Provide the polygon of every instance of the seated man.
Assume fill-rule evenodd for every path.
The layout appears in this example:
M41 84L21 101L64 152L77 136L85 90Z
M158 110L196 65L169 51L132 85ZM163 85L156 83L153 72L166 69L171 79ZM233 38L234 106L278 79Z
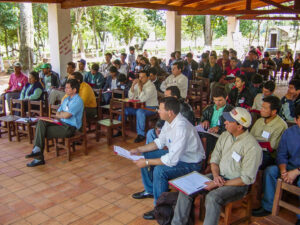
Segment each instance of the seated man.
M36 127L36 131L34 141L34 147L32 151L29 155L26 155L26 158L34 158L34 160L26 165L29 167L33 167L45 164L44 157L45 137L50 138L61 138L70 137L74 135L75 131L81 128L82 124L82 118L84 106L82 100L78 94L79 88L79 84L77 80L73 79L67 81L65 91L68 97L64 99L55 116L61 121L62 125L57 125L53 123L41 120L39 120Z
M99 72L99 65L96 63L94 63L91 68L91 71L87 73L87 74L84 79L84 82L88 83L92 88L98 89L102 89L105 84L105 80L103 75Z
M227 96L225 91L221 88L215 88L213 93L212 96L214 104L207 106L202 113L201 122L202 127L206 130L213 133L220 134L224 132L225 130L225 120L222 116L223 112L230 112L233 108L231 105L227 104L226 100ZM207 155L206 161L206 163L208 159L215 146L218 139L214 136L207 134L201 133L201 138L206 138L206 157Z
M135 79L132 84L132 85L128 94L129 95L129 99L136 99L140 101L145 103L146 108L155 109L157 108L158 104L157 93L156 89L154 85L149 79L149 74L145 71L141 71L139 74L139 79ZM125 110L125 116L132 115L136 115L136 122L137 128L136 126L138 136L137 137L134 142L137 143L141 142L145 140L145 130L146 116L149 116L155 114L155 112L144 109L139 108L139 109L132 108L130 107L126 107Z
M69 79L74 79L78 81L80 85L79 91L78 93L82 100L84 105L84 107L86 114L86 118L88 119L92 119L96 117L97 115L97 104L95 95L93 89L85 82L83 82L83 77L81 73L79 72L75 72L69 76ZM62 101L62 103L64 99L68 97L67 93L63 98Z
M100 68L100 72L103 76L105 78L109 76L109 69L112 65L113 67L112 61L111 63L112 55L111 53L106 53L105 56L105 63L101 64ZM99 65L98 68L97 73L99 69Z
M263 103L263 99L266 97L271 96L274 94L275 88L276 86L274 81L267 81L267 82L263 84L263 86L262 93L259 93L255 96L254 101L252 108L252 109L260 111ZM278 111L277 113L279 113Z
M186 59L183 61L184 65L184 70L181 72L190 80L194 79L193 78L193 74L195 74L197 70L199 65L198 64L193 58L193 55L190 51L188 54L187 52Z
M248 54L248 56L244 61L241 68L241 72L246 75L248 81L251 81L253 76L255 75L258 70L259 62L257 59L258 56L256 51L254 50L250 50Z
M275 160L277 151L278 144L283 133L287 128L287 124L278 114L280 110L281 106L280 99L275 96L268 96L263 99L262 107L260 113L261 117L255 123L251 130L251 134L255 137L258 142L261 142L261 146L263 147L263 161L260 169L264 169L268 166L275 164ZM269 143L271 146L264 146Z
M226 120L225 125L227 131L222 133L218 140L210 160L212 173L213 174L206 175L214 181L205 183L208 184L204 189L210 192L206 195L205 204L206 211L205 213L204 224L218 224L220 214L223 206L230 202L241 199L247 193L249 185L255 182L256 175L262 159L262 151L256 140L247 130L251 124L251 115L245 108L237 107L230 112L223 112L223 116ZM186 225L187 223L193 201L193 198L180 192L178 198L172 222L171 225Z
M227 81L225 85L226 94L227 92L228 94L233 87L235 82L235 77L240 75L240 69L238 66L237 68L238 60L236 57L234 57L230 59L230 66L225 69L224 76L225 74L224 80Z
M264 195L262 201L262 207L258 209L252 211L252 216L265 216L271 214L275 192L276 189L277 179L280 178L285 182L291 184L295 184L300 187L300 131L300 105L298 105L295 111L296 120L296 125L293 126L287 129L283 134L280 141L277 152L277 165L273 165L267 168L264 172ZM300 225L300 213L297 217L297 221L296 225Z
M51 70L51 65L48 63L46 63L42 65L41 70L42 68L42 72L40 75L41 81L44 87L44 90L48 92L49 93L51 92L52 88L59 88L60 82L59 78L55 72L54 74Z
M250 91L254 97L259 93L262 93L263 83L263 79L262 75L258 74L254 74L256 75L252 76L252 79L250 83L249 84L249 81L247 86L248 86Z
M126 76L126 78L129 71L130 67L129 66L126 62L127 54L125 53L121 53L120 59L121 63L120 71L124 71L124 73Z
M3 96L4 94L6 99L9 107L10 109L10 100L13 99L18 99L23 88L28 82L28 79L26 75L22 73L22 67L21 63L18 62L14 63L14 73L11 74L9 79L8 88L4 90Z
M85 79L85 77L88 73L85 69L86 64L86 60L82 59L78 60L80 61L76 61L78 62L78 68L77 72L79 72L83 75L83 79Z
M179 112L180 105L178 99L171 97L162 98L159 108L159 114L161 119L166 121L158 137L153 142L135 149L131 150L131 154L137 154L149 152L158 149L162 149L166 146L168 148L169 152L159 158L149 159L141 159L134 162L140 169L149 166L154 166L153 173L152 172L153 181L147 185L149 185L149 193L154 195L154 205L162 193L168 191L169 186L168 184L168 180L173 179L191 172L194 171L199 171L201 168L201 162L205 157L204 150L198 134L194 126L185 119ZM154 212L153 210L144 214L144 219L154 219ZM136 193L133 197L138 195L141 193Z
M164 97L174 97L178 99L180 104L180 111L181 115L185 117L190 123L194 125L195 123L195 117L194 112L192 108L189 104L185 102L185 99L181 98L180 93L180 91L178 87L176 86L171 86L167 88L164 94Z
M172 68L172 74L167 77L165 81L163 81L160 87L161 91L165 91L167 87L173 86L177 86L179 88L181 97L184 98L186 98L188 89L188 81L187 77L182 74L183 67L183 63L181 61L173 63Z
M286 95L281 99L282 107L280 114L281 117L286 121L293 121L295 117L295 107L296 109L297 105L300 105L300 80L298 80L294 79L289 82L288 90Z
M148 72L149 72L149 78L151 81L155 86L158 93L162 93L161 88L160 90L161 83L159 79L157 77L157 73L158 73L156 68L155 67L151 67Z
M111 66L109 70L110 74L107 78L105 84L103 88L103 92L105 92L102 94L104 103L107 104L109 104L112 96L112 92L111 91L115 89L118 89L118 80L119 74L118 70L115 66Z

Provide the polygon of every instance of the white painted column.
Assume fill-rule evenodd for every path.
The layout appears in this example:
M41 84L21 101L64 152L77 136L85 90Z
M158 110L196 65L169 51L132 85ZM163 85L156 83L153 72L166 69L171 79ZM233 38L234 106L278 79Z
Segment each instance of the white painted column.
M236 19L236 17L226 17L228 18L227 21L227 38L228 44L226 45L230 48L234 48L235 47L234 44L235 44L234 41L234 34L238 33L239 31L239 20Z
M68 62L72 61L72 49L71 30L71 26L70 9L61 9L61 4L48 4L48 20L49 40L51 63L53 71L59 72L61 81L66 75L66 70Z
M166 52L167 55L166 56L167 61L165 62L168 62L171 53L175 51L181 51L181 17L177 12L171 11L167 11L166 16L166 43L167 47Z

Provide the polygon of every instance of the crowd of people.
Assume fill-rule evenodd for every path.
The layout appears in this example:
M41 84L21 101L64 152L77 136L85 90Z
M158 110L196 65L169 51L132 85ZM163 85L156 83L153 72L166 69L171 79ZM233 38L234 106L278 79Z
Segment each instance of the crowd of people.
M264 171L263 182L264 194L261 203L262 207L253 210L253 216L263 216L271 214L277 178L282 178L284 182L300 186L300 145L298 139L300 135L300 56L294 61L289 53L283 58L277 53L273 60L268 52L261 53L260 49L251 48L244 60L238 59L235 49L224 50L219 58L215 51L202 53L200 62L194 60L193 54L188 52L183 59L180 51L171 54L171 58L167 66L157 57L148 58L148 53L136 56L134 47L129 47L129 55L122 53L119 58L114 59L111 53L105 53L105 62L100 65L94 62L90 68L90 72L86 70L87 63L85 59L78 60L78 70L74 62L68 62L66 73L60 75L52 70L51 64L45 63L42 67L40 73L31 72L28 78L22 71L22 65L18 62L14 64L14 72L10 77L8 87L3 94L8 102L12 99L29 100L43 100L46 94L49 104L60 104L56 117L61 121L62 126L39 119L36 128L36 134L32 151L26 158L34 158L27 166L32 167L45 164L44 156L45 138L62 138L71 136L81 128L84 109L88 120L97 116L96 90L102 90L101 104L109 104L114 89L123 90L126 97L146 103L144 108L137 109L126 107L124 116L135 115L137 136L133 142L137 143L146 141L146 145L131 150L131 154L143 154L145 158L134 162L141 170L144 190L132 195L134 199L154 198L154 206L163 192L168 192L168 181L194 171L201 171L209 165L212 173L205 175L213 181L207 183L205 205L206 209L204 224L218 224L222 206L243 197L255 181L258 170ZM189 81L198 79L199 77L206 78L209 82L211 92L208 104L201 114L201 118L195 118L194 110L189 103ZM172 224L182 225L187 224L194 197L179 193ZM281 71L280 79L287 78L293 67L293 78L289 81L286 95L280 99L275 94L277 72ZM146 131L146 118L155 114L157 109L160 118L153 129ZM144 213L144 219L155 219L154 210ZM200 125L209 133L197 132L195 125ZM267 76L259 74L259 70L267 71ZM300 225L300 215L298 215L296 224ZM121 136L120 131L113 136Z

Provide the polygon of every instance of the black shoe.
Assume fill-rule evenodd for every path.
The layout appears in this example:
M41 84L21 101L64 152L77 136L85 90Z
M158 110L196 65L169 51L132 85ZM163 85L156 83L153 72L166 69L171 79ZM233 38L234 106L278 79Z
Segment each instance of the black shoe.
M42 153L40 152L35 153L31 152L31 153L25 156L25 158L33 158L40 155Z
M44 160L40 160L34 159L33 161L27 164L27 167L33 167L41 165L44 165L45 163L45 161Z
M122 136L122 132L120 131L118 131L117 134L113 135L113 137L117 137Z
M144 213L143 218L147 220L155 220L154 210L151 210L151 211Z
M146 191L141 191L143 192L139 192L132 194L132 197L135 199L142 199L149 198L153 198L153 195L145 192Z
M300 225L300 219L298 219L295 225Z
M272 212L268 211L261 207L261 208L256 209L252 210L252 216L258 217L262 217L270 215L271 213Z
M135 138L134 143L138 143L144 141L146 138L144 136L140 135L138 135L136 139Z

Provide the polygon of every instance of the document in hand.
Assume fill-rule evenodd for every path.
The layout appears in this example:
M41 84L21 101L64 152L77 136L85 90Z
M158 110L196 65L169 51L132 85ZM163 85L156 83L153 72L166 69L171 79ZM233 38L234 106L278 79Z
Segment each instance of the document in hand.
M178 190L182 192L187 195L190 195L195 193L201 190L207 186L205 183L206 182L207 182L212 180L210 179L205 176L201 174L196 171L193 172L175 179L169 181L169 184L176 188Z
M218 138L220 135L218 134L209 132L204 129L200 123L199 125L195 126L195 127L197 131L198 132L205 133L209 134Z
M140 159L144 159L144 156L131 155L129 151L119 146L114 146L114 152L118 155L133 161L136 161Z

